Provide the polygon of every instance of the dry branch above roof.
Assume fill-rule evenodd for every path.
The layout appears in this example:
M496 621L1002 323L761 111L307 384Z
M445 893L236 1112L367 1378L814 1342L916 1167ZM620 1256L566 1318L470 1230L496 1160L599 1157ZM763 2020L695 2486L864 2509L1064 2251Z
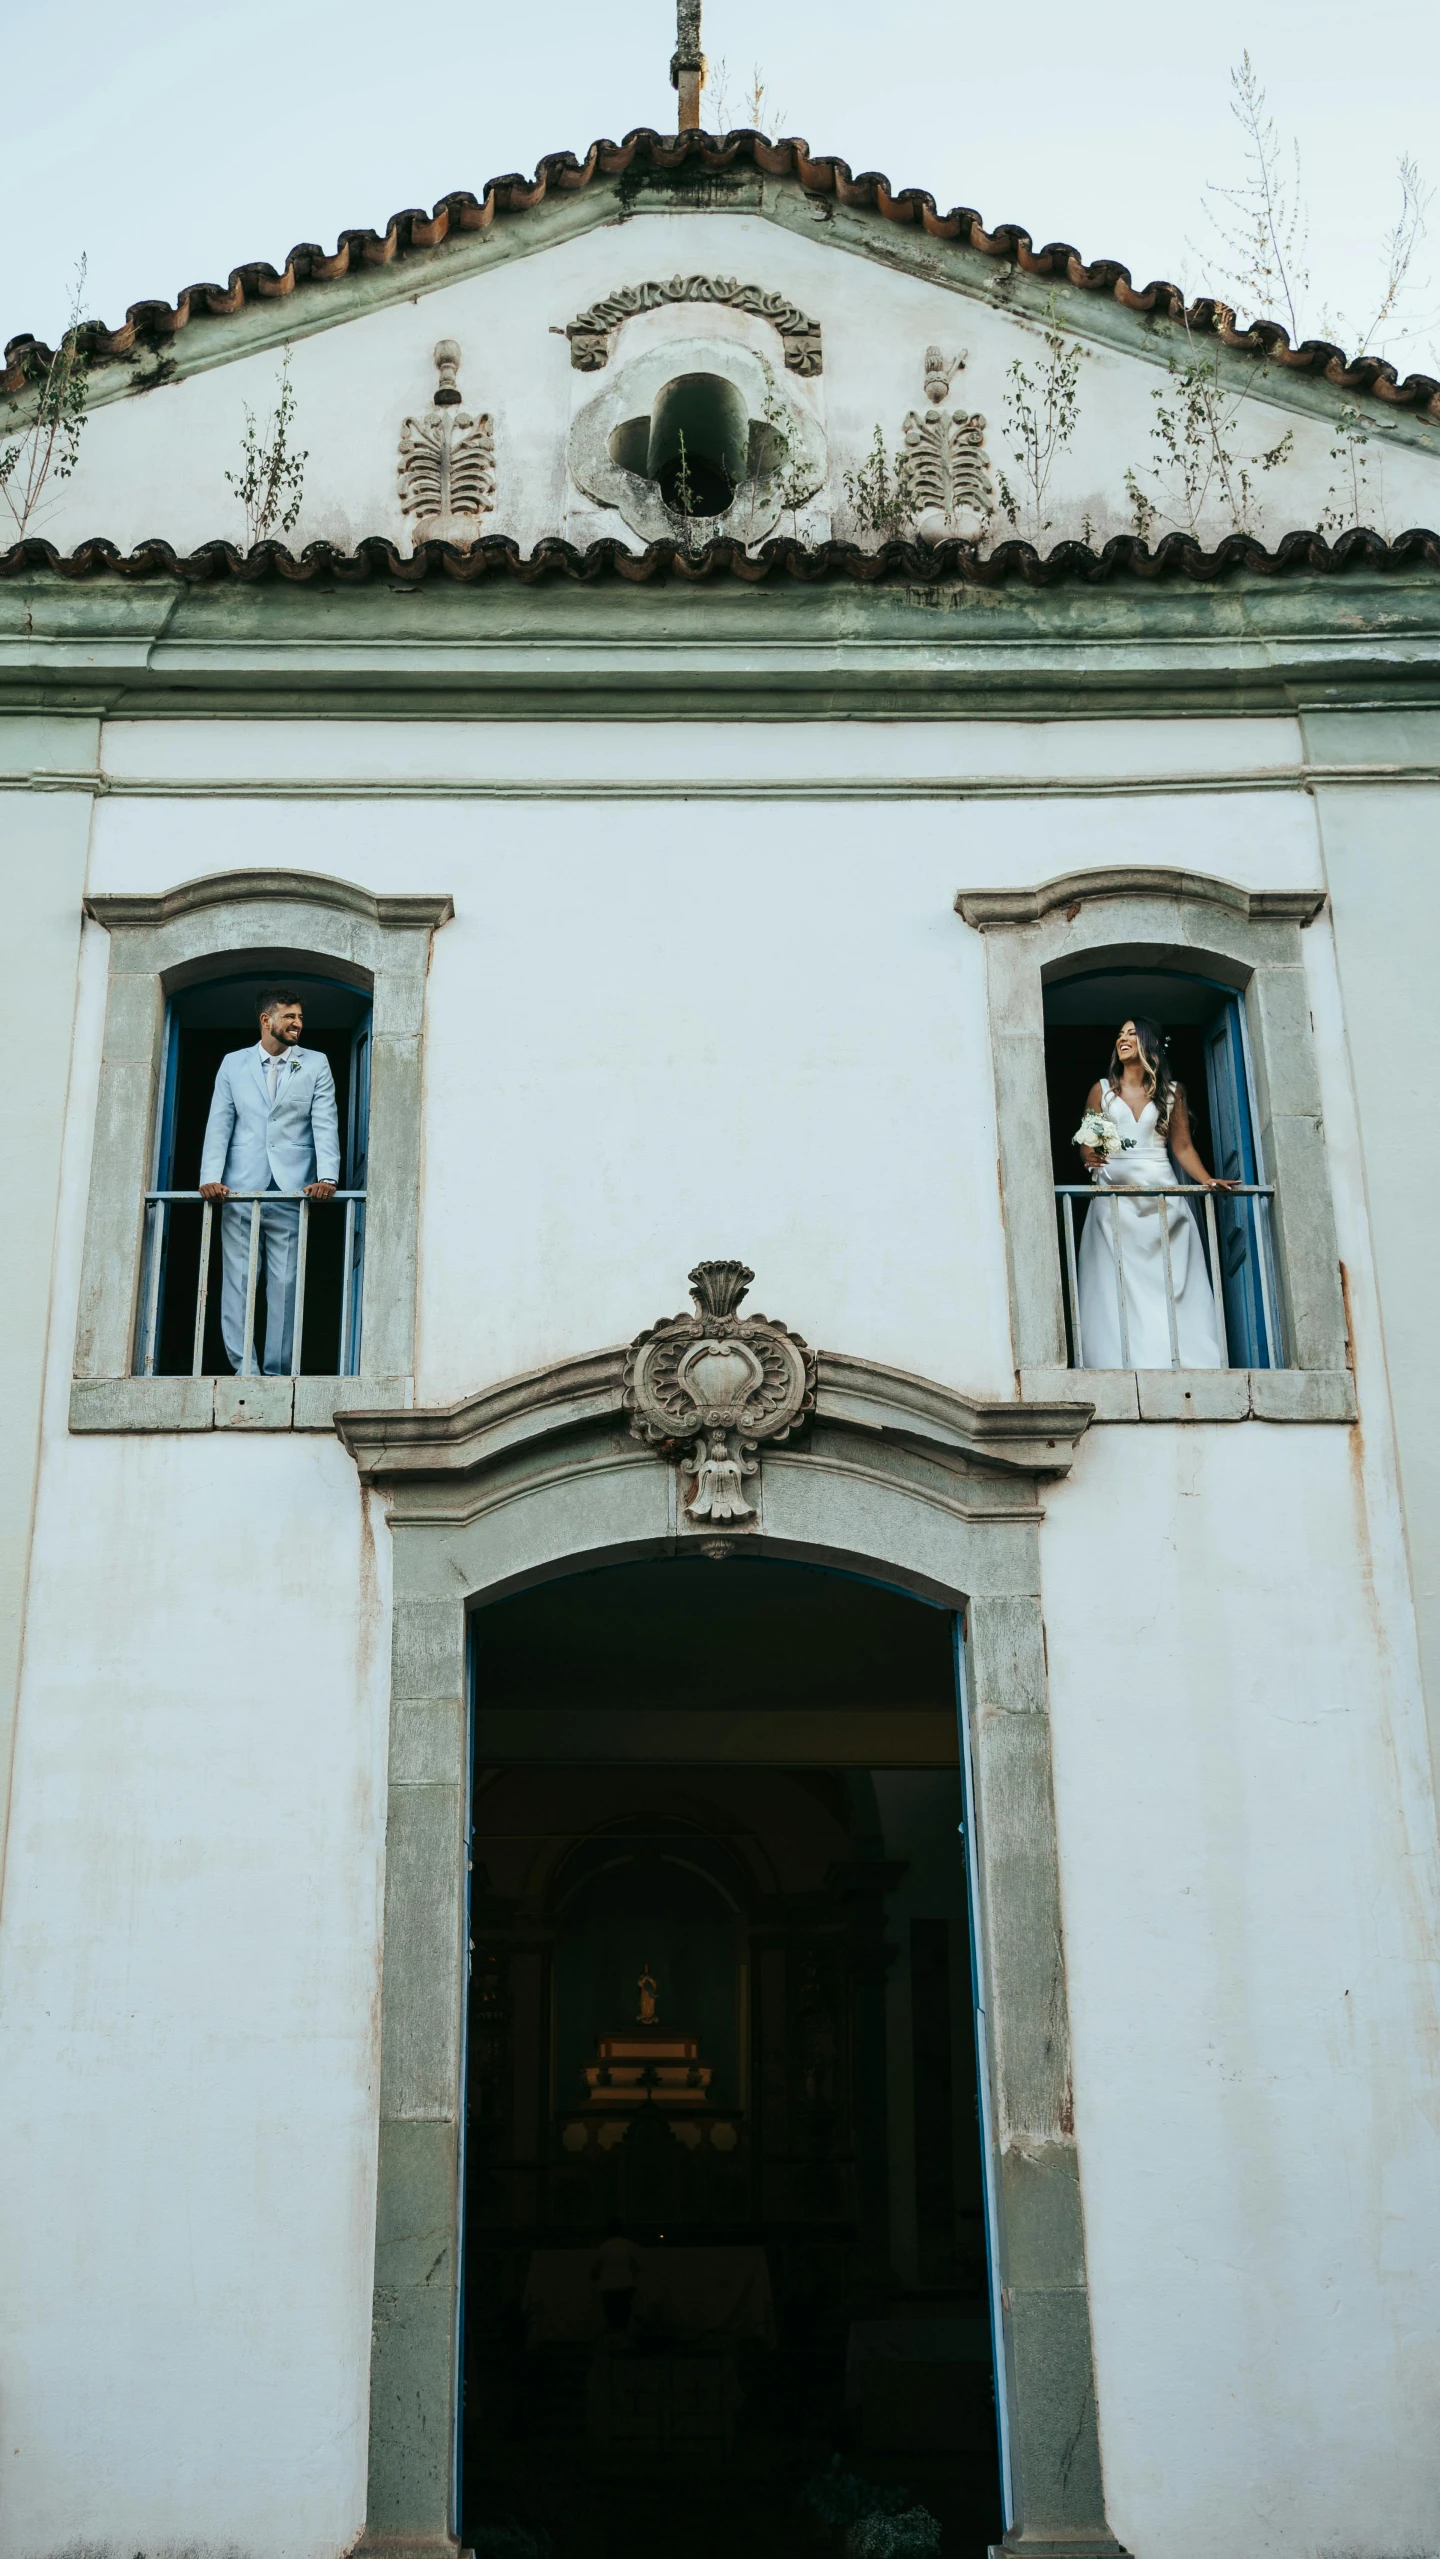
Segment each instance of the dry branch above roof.
M1206 296L1187 307L1178 287L1161 280L1136 289L1126 266L1105 258L1088 264L1065 242L1035 248L1028 232L1010 223L987 232L977 213L965 207L942 213L926 189L895 189L880 172L853 173L843 159L812 154L802 138L771 141L753 131L672 136L637 127L619 143L599 139L581 160L567 152L546 157L531 180L517 173L490 180L479 197L464 190L445 195L430 214L411 208L392 216L383 234L367 229L342 231L334 253L308 242L293 248L282 271L258 261L233 269L227 286L204 282L187 287L172 306L156 299L132 304L120 328L86 323L79 336L92 361L103 362L170 345L196 315L225 316L439 248L451 235L487 231L498 218L516 216L605 178L638 184L648 178L701 180L746 169L798 184L806 193L913 228L929 239L951 241L1026 273L1107 295L1132 312L1163 316L1292 371L1319 375L1350 395L1370 395L1393 407L1440 416L1440 381L1416 373L1401 381L1391 363L1374 356L1347 358L1341 349L1319 339L1292 346L1285 328L1265 319L1240 330L1229 306ZM50 350L24 334L7 343L0 393L21 391L30 365L48 359Z
M608 538L583 549L552 538L525 555L509 537L487 536L466 550L432 540L407 557L384 537L367 538L349 554L324 541L310 544L297 556L270 540L247 553L215 540L182 557L165 541L151 540L125 555L109 540L92 539L67 556L33 536L0 555L0 579L45 572L67 581L170 579L182 584L265 583L347 587L378 581L412 588L441 579L471 586L495 578L528 586L547 582L653 584L669 579L691 585L788 581L815 586L838 581L890 586L1111 584L1122 580L1215 583L1241 571L1270 577L1309 572L1338 575L1354 569L1440 570L1440 534L1418 527L1388 542L1367 529L1349 530L1331 542L1315 531L1293 530L1271 551L1250 534L1231 535L1209 552L1187 534L1171 533L1152 550L1132 535L1114 537L1100 550L1065 541L1043 557L1027 542L1011 540L982 555L965 542L890 541L874 551L840 540L810 547L793 540L770 540L753 551L723 539L695 553L672 541L658 542L638 553Z

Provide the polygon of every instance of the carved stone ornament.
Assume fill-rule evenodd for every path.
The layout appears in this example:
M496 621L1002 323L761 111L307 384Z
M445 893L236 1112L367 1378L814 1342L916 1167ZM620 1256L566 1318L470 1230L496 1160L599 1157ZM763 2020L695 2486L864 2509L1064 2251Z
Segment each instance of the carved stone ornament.
M662 1454L679 1458L682 1482L691 1486L683 1505L685 1521L698 1528L752 1528L758 1517L744 1487L757 1471L757 1445L783 1442L802 1426L815 1407L816 1358L800 1337L762 1314L736 1314L754 1273L738 1261L707 1261L689 1273L695 1312L659 1322L639 1335L626 1358L624 1396L632 1433Z
M986 419L978 414L947 413L943 406L954 379L967 361L964 351L949 360L933 345L924 354L924 388L929 405L923 414L912 411L904 420L903 433L915 501L917 530L925 540L978 539L995 511L995 494L984 446Z
M589 372L603 369L609 361L611 334L630 316L669 305L691 303L727 305L769 321L782 339L785 368L807 378L822 373L821 326L780 295L733 279L690 275L623 288L597 302L565 327L574 369Z
M457 376L462 354L456 342L447 339L437 343L433 354L439 377L432 399L433 415L405 419L400 436L398 472L401 508L410 519L413 543L442 539L466 550L481 536L484 516L494 508L496 495L493 419L489 414L471 416L463 410Z

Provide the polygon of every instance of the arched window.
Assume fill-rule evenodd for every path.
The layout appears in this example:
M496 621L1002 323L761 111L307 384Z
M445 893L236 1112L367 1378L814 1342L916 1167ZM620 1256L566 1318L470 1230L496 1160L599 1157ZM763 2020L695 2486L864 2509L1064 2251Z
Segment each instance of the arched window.
M449 895L375 893L354 883L297 871L212 872L167 890L92 895L85 912L109 937L109 968L70 1403L71 1430L330 1429L340 1407L405 1408L413 1398L423 1036L432 936L454 913ZM237 1215L248 1223L255 1201L207 1204L198 1199L205 1126L221 1057L260 1048L254 999L263 978L299 995L302 1045L326 1065L326 1180L333 1166L336 1193L328 1200L277 1202L270 1185L309 1183L309 1151L295 1142L249 1151L263 1194L251 1313L266 1374L242 1367L250 1257L245 1253L238 1311L233 1246ZM294 1272L276 1271L301 1314L288 1341L273 1342L265 1295L282 1204L293 1214ZM228 1292L236 1359L225 1348L226 1228L232 1245ZM285 1094L292 1121L305 1089L291 1084ZM232 1163L226 1190L243 1187Z
M1271 1190L1260 1166L1243 1000L1236 988L1177 968L1102 966L1049 981L1044 992L1046 1082L1071 1366L1119 1364L1125 1366L1186 1365L1185 1282L1194 1245L1214 1307L1219 1365L1253 1369L1283 1366L1270 1218ZM1154 1196L1137 1190L1132 1213L1115 1214L1095 1192L1074 1141L1090 1090L1108 1069L1117 1030L1135 1017L1147 1017L1163 1028L1171 1072L1183 1089L1192 1145L1208 1170L1236 1188L1206 1194L1169 1145L1155 1178L1181 1187L1185 1211L1172 1206L1165 1224ZM1104 1236L1104 1258L1084 1247L1084 1230L1091 1216L1110 1217L1117 1232ZM1113 1323L1108 1305L1085 1328L1083 1301L1098 1285L1115 1298ZM1143 1303L1147 1258L1155 1264L1157 1324L1145 1328ZM1132 1253L1129 1289L1124 1272L1127 1233Z
M167 1007L152 1178L146 1201L146 1258L140 1301L136 1372L158 1376L252 1374L281 1362L288 1375L347 1376L359 1373L372 1006L369 991L311 971L286 969L231 974L186 985L172 995ZM337 1186L333 1200L310 1200L300 1190L263 1195L243 1191L230 1179L231 1200L221 1205L201 1198L200 1181L219 1177L220 1164L202 1165L207 1127L224 1061L234 1059L265 1101L256 1012L261 996L278 985L295 994L303 1011L300 1053L325 1060L334 1084L338 1142ZM226 1288L244 1304L225 1310Z
M1023 1398L1059 1395L1080 1366L1098 1420L1353 1420L1356 1400L1328 1168L1304 934L1325 912L1320 889L1251 889L1211 875L1144 864L1069 872L1031 887L961 890L955 904L966 925L984 934L1014 1359ZM1189 1150L1183 1183L1154 1116L1113 1122L1117 1158L1094 1187L1072 1142L1092 1087L1106 1074L1120 1023L1145 1009L1171 1034L1173 1070L1186 1087L1200 1169L1226 1179L1224 1193L1200 1182ZM1121 1297L1122 1266L1131 1247L1139 1304Z

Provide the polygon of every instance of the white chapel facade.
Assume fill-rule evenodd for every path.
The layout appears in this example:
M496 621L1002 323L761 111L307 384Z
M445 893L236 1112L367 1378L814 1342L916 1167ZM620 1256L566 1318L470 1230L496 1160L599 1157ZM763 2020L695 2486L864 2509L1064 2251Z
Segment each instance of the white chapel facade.
M77 464L0 564L0 808L17 1056L4 1392L0 2544L17 2559L213 2548L277 2559L405 2550L584 2559L608 2498L646 2551L686 2481L695 2547L1387 2559L1436 2547L1436 2182L1440 1478L1427 1035L1440 920L1440 387L1286 341L808 152L694 125L641 134L182 297L94 334ZM1143 472L1156 396L1193 360L1245 395L1244 441L1273 454L1250 514L1176 523L1176 490ZM283 390L305 466L252 544L232 484L246 410L272 422ZM1077 384L1075 434L1043 469L1006 403L1011 367L1061 364ZM266 1175L263 1131L308 1056L335 1140ZM1370 514L1339 526L1331 460L1341 410L1367 420ZM213 1116L222 1069L262 1136L253 1180ZM0 423L24 431L34 360L13 342ZM1093 1091L1113 1133L1097 1176L1071 1140ZM903 2489L919 2540L876 2538ZM296 1007L295 1059L260 1026Z

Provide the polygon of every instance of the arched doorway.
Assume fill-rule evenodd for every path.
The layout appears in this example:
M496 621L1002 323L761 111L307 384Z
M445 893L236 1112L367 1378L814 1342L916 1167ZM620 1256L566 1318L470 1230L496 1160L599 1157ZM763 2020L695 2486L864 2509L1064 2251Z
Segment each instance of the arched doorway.
M460 2530L463 2149L470 1916L471 1704L469 1630L477 1611L612 1566L665 1563L682 1577L798 1562L939 1606L961 1641L974 1929L984 2025L980 2072L1002 2343L1007 2545L1079 2559L1116 2559L1105 2515L1069 2042L1038 1541L1043 1485L1068 1471L1092 1409L1082 1401L988 1401L845 1354L818 1353L815 1407L799 1446L766 1449L753 1524L716 1565L686 1524L680 1464L635 1439L625 1399L627 1352L622 1347L566 1360L440 1409L340 1414L336 1426L366 1485L383 1494L391 1536L393 1604L377 2194L365 2551L450 2559ZM803 1765L794 1701L757 1700L764 1660L746 1656L721 1703L741 1765L766 1764L767 1742ZM820 1764L880 1764L846 1704L810 1706ZM566 1692L548 1710L510 1702L518 1761L555 1747L584 1701ZM476 1711L476 1745L500 1758L502 1725L485 1730ZM658 1748L641 1728L631 1764L654 1766ZM695 1693L673 1710L677 1726L708 1711Z
M479 2549L500 2528L549 2537L558 2558L787 2551L811 2506L930 2513L955 2552L981 2552L1002 2531L951 1612L867 1579L742 1551L719 1569L693 1550L558 1578L474 1612L462 2541ZM609 2271L635 2277L623 2306L600 2289Z

